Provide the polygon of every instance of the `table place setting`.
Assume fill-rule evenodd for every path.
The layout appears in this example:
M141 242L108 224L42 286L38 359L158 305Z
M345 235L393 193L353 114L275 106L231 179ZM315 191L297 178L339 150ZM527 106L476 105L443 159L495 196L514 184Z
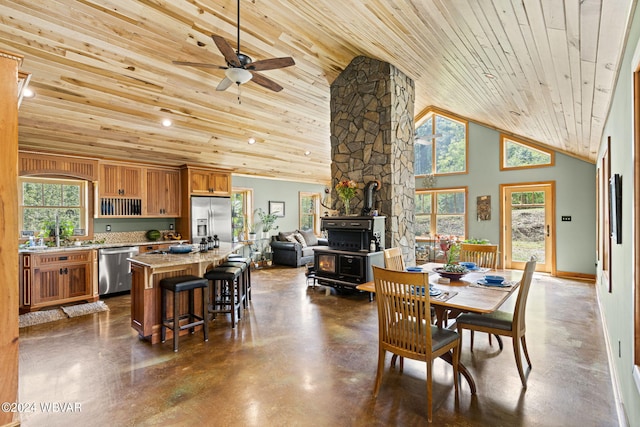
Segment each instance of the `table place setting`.
M451 298L458 293L454 291L443 291L440 289L433 286L429 286L429 292L430 300L446 301ZM424 295L425 291L424 287L419 287L417 294L420 295Z
M493 276L489 275L476 280L475 278L468 286L474 287L487 288L501 291L506 292L510 292L512 287L519 282L516 280L510 280L512 281L505 280L505 278L501 276Z

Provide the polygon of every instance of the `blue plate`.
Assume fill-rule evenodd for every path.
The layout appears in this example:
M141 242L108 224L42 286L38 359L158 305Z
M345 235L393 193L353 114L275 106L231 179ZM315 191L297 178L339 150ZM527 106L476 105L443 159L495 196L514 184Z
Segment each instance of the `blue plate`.
M406 267L406 271L409 272L423 272L422 268L421 267L413 266L409 266L411 267Z
M509 285L505 282L489 282L483 279L481 279L476 282L479 284L487 286L504 287L508 286Z
M501 276L487 275L483 279L487 281L486 282L491 283L502 284L500 283L504 282L505 278Z
M469 270L474 271L472 270L477 270L478 268L475 262L459 262L459 264L465 267Z
M441 290L436 288L430 287L429 290L429 295L432 296L436 296L441 294L442 292ZM425 291L424 287L419 287L418 294L419 295L424 295Z

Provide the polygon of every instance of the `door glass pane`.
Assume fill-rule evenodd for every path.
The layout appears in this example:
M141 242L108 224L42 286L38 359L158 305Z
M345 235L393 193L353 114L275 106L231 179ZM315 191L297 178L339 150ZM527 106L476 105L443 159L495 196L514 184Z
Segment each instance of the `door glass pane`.
M512 205L511 214L512 231L511 235L512 241L512 261L521 262L527 262L533 255L542 263L545 259L545 197L544 192L514 192L511 197Z

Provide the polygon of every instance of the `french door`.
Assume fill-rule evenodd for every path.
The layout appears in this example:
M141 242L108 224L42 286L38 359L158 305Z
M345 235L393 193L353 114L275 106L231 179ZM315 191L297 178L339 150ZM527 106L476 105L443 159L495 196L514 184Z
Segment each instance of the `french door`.
M555 275L555 256L554 195L554 182L543 183L506 185L501 186L503 231L504 267L510 269L524 269L526 262L534 255L537 260L536 271L548 272Z

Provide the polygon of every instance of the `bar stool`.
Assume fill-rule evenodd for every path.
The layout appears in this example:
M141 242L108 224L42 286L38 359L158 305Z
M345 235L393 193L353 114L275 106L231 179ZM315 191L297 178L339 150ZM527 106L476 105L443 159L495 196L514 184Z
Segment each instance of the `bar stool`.
M159 284L162 290L161 301L162 307L161 311L162 315L161 340L164 344L166 337L166 328L173 330L173 342L174 352L178 352L178 346L179 332L188 328L193 335L196 326L203 325L204 341L208 341L208 323L206 319L208 311L209 289L207 280L196 276L188 275L187 276L169 277L160 280ZM184 291L189 291L189 312L181 315L180 314L179 294ZM203 294L202 299L202 315L196 315L194 308L194 289L202 289ZM167 291L173 292L173 318L167 318ZM188 323L180 326L180 321L184 319L188 319Z
M223 266L229 266L240 267L242 271L243 304L244 308L247 308L247 298L250 302L251 298L251 267L250 269L251 262L251 258L244 258L240 256L233 257L229 256L227 261L220 265Z
M240 280L242 273L242 268L234 266L217 266L205 273L204 278L212 282L211 301L208 312L215 315L218 313L231 313L232 327L235 327L237 320L241 317L242 295L242 286Z

